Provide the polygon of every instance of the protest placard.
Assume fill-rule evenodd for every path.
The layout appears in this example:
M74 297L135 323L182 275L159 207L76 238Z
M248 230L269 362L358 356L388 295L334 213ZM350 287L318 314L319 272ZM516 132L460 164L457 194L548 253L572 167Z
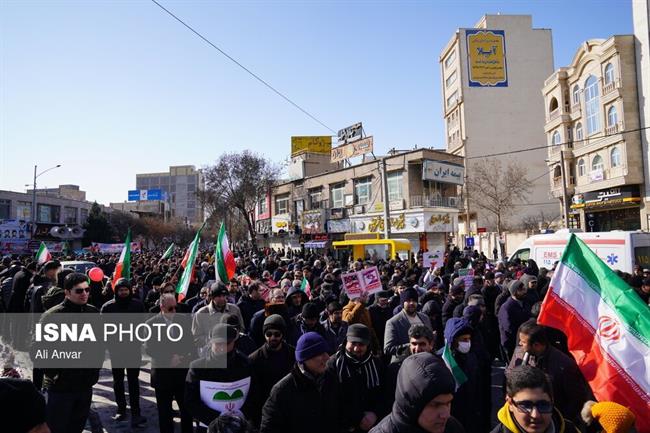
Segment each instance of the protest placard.
M375 266L356 272L347 273L342 275L342 281L349 298L351 299L355 299L359 297L364 293L371 294L382 290L382 286L379 272L376 266Z

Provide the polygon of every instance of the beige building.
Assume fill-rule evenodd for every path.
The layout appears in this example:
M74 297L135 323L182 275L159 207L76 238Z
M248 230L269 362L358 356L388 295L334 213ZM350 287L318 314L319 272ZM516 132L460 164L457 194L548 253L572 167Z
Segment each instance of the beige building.
M204 180L202 170L196 168L192 165L186 165L182 166L170 166L168 172L136 174L136 189L141 190L154 190L158 189L166 194L169 205L171 218L180 220L189 224L195 224L202 223L204 219L204 211L197 196L197 192L204 189Z
M518 151L541 146L546 142L544 131L544 101L539 92L545 80L554 70L551 29L533 29L531 15L484 15L472 29L459 28L439 55L447 151L467 158L467 174L471 177L472 165L497 160L504 165L514 161L524 165L533 184L527 203L516 203L514 213L508 220L510 227L516 228L527 217L554 217L558 214L556 204L550 199L546 175L548 168L545 163L546 153L543 149L523 152ZM476 232L478 227L496 228L490 214L477 208L469 201L472 216L471 231ZM502 152L515 152L491 158L480 157ZM466 230L462 211L461 217L461 231Z
M368 161L349 167L334 170L282 183L273 187L269 196L262 199L258 206L256 226L259 246L300 248L321 247L327 248L331 241L343 239L347 233L368 234L379 233L383 238L384 222L384 203L389 202L390 214L391 238L405 238L410 241L414 252L422 249L443 250L450 236L457 232L459 207L458 190L463 181L464 171L461 157L430 149L416 149L411 151L395 153L386 157L387 187L387 200L382 192L381 159Z
M80 201L86 201L86 192L81 190L78 185L66 184L68 185L60 185L55 188L37 188L36 191L37 195L53 196L57 197L70 199ZM26 190L29 194L33 193L33 190Z
M650 6L648 0L636 0L632 1L634 29L637 79L640 122L640 128L650 128ZM644 167L644 205L642 211L642 218L641 225L644 230L650 230L650 219L646 210L650 201L650 129L645 129L640 132L642 143Z
M545 130L547 137L551 190L561 207L566 203L569 207L569 226L591 231L632 230L641 228L641 196L644 179L640 135L638 131L626 132L639 129L639 115L635 66L634 36L624 35L586 41L577 51L570 66L559 69L547 79L543 88L546 110ZM563 156L567 200L563 201L563 171L560 164Z

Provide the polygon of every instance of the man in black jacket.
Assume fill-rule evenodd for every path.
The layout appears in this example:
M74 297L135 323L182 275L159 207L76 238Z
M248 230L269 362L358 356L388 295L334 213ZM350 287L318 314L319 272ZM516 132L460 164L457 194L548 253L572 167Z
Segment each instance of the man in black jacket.
M255 281L248 285L245 296L244 294L237 303L244 321L242 325L246 331L249 331L250 326L253 315L264 308L265 304L265 300L261 297L260 290L260 283Z
M340 424L337 380L333 374L327 371L328 352L329 348L327 342L318 334L314 332L309 332L301 336L296 347L295 357L297 364L290 373L274 386L263 408L260 433L325 433L338 432Z
M131 426L140 427L146 423L146 418L141 416L139 400L140 390L139 378L140 368L132 366L140 364L141 358L140 344L136 341L135 343L121 343L112 350L109 349L110 353L113 379L113 387L118 411L112 419L119 422L126 420L126 403L124 382L125 374L125 366L129 392L129 400L131 412ZM122 313L144 313L144 305L140 300L133 297L130 282L127 278L120 278L114 284L114 298L103 305L101 309L101 314Z
M25 297L31 281L36 270L36 262L29 262L23 269L16 273L13 280L12 293L9 301L8 308L8 313L18 313L25 312L24 307ZM10 331L13 347L19 350L25 350L27 347L28 340L24 326L20 326L15 322L10 322Z
M48 391L47 408L47 423L53 433L82 433L88 415L92 398L92 387L99 379L99 368L93 366L89 368L45 369L43 384ZM67 276L64 282L65 300L60 304L45 312L41 318L41 323L47 323L53 315L61 313L99 313L94 306L87 304L90 290L86 275L78 273L72 273ZM95 346L90 349L100 358L103 359L104 350Z

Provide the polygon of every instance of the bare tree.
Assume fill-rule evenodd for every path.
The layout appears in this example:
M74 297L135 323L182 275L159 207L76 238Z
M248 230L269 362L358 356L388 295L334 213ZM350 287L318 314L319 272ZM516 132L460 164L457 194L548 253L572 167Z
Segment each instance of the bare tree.
M522 219L522 228L528 231L534 231L545 230L549 229L554 222L558 219L560 213L554 214L547 214L543 210L538 214L534 215L530 215Z
M221 155L214 165L206 168L205 172L206 184L206 190L199 198L206 206L211 215L215 214L234 222L239 219L246 225L250 238L254 240L256 235L256 230L254 222L254 212L257 201L266 195L271 185L277 181L280 171L279 166L259 155L246 150L240 153L229 153ZM230 213L233 218L227 218Z
M468 180L468 185L471 203L488 212L494 218L497 232L501 234L508 217L514 213L513 204L517 202L527 202L528 196L532 188L532 183L526 176L527 170L519 163L514 161L505 165L495 159L487 159L471 165Z

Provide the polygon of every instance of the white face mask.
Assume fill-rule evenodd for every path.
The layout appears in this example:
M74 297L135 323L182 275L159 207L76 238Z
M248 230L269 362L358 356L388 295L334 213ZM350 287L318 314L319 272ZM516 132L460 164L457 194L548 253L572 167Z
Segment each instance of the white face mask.
M462 341L458 343L458 351L461 353L465 354L469 353L469 352L471 348L471 342L462 342Z

